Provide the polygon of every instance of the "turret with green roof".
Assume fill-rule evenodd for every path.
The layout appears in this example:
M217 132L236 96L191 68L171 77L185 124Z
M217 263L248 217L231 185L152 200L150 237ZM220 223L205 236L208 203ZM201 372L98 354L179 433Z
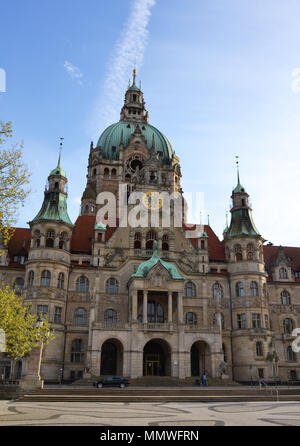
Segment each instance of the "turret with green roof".
M252 210L250 206L248 200L249 196L245 189L240 182L239 170L237 173L237 186L233 189L231 197L233 201L233 205L230 212L232 213L229 229L226 224L224 232L224 238L226 239L239 236L260 236L260 235L254 223L252 216Z
M65 223L68 225L73 226L72 222L69 217L67 210L67 197L66 186L67 180L65 171L61 168L60 164L61 160L61 152L59 155L58 162L56 168L51 171L48 177L48 185L44 193L44 200L42 206L40 210L36 216L29 224L40 221L52 221Z

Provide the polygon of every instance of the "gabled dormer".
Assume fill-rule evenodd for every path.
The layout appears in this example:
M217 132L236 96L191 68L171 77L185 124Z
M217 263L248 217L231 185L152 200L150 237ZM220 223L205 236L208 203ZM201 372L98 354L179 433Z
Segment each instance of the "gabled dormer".
M272 276L274 281L292 281L293 279L291 264L291 259L285 254L283 246L279 246L276 259L274 265L272 269Z

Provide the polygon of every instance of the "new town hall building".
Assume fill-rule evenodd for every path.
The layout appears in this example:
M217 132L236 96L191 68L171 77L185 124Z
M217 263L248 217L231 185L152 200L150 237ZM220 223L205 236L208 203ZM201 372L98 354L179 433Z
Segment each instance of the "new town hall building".
M169 227L135 227L120 224L120 215L113 226L96 220L98 193L108 191L114 193L119 203L119 184L126 185L127 198L133 190L145 193L144 207L150 206L155 191L182 194L180 161L167 138L149 122L142 91L137 87L134 70L133 81L128 88L119 121L105 129L95 146L91 143L88 164L87 184L82 196L80 215L73 225L67 213L66 175L60 164L50 172L41 209L29 223L30 228L18 228L0 260L0 280L15 287L18 292L23 293L33 312L47 314L56 337L44 350L41 371L42 379L55 382L61 377L66 380L103 375L121 375L133 378L152 375L159 375L183 378L201 375L205 370L210 377L225 377L239 381L263 379L270 380L277 376L283 381L300 379L300 353L294 352L292 330L300 325L300 248L266 245L252 218L248 194L238 178L237 185L232 192L231 220L220 241L209 225L195 227L191 237L186 234L191 230L186 223L176 228L172 222ZM2 360L2 370L7 375L21 375L21 361L10 369L10 360ZM160 212L165 206L158 200L156 204ZM26 360L22 370L26 375Z

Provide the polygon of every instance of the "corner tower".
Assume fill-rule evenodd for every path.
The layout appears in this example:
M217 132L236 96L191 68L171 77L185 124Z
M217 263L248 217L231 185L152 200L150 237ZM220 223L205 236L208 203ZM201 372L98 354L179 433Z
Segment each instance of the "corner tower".
M264 378L268 372L268 364L266 360L266 356L271 339L270 322L266 281L267 277L264 264L263 247L264 240L255 226L252 216L252 210L249 203L249 195L241 184L238 172L237 185L232 192L231 223L224 231L224 240L226 257L228 264L228 271L230 275L230 286L232 313L232 341L233 357L237 363L233 365L235 372L234 380L245 380L257 379L263 374L262 370L266 370Z

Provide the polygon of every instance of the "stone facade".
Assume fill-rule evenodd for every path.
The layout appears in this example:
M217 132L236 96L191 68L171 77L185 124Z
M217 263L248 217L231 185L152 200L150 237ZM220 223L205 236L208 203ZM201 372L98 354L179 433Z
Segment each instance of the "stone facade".
M118 187L123 186L128 216L134 205L126 201L132 192L144 192L146 210L149 193L176 193L183 205L181 221L185 220L184 201L182 197L180 162L167 139L149 123L142 92L136 87L135 78L126 93L120 121L104 131L95 147L91 143L88 164L87 185L82 197L81 214L73 225L67 214L66 175L59 165L50 173L43 206L28 229L17 228L14 236L0 259L0 280L15 287L35 313L46 312L55 332L55 339L44 349L40 375L45 381L73 380L82 377L116 374L134 378L146 375L164 375L182 378L199 375L206 371L210 377L226 376L239 381L257 380L260 376L269 381L278 376L283 381L300 379L299 354L292 350L292 330L300 325L300 248L286 248L267 245L253 223L247 194L239 181L232 193L231 223L224 231L223 241L219 240L209 225L175 227L172 218L169 226L152 226L149 215L146 227L123 226L118 206L124 198ZM95 218L102 205L96 197L102 192L112 192L116 198L116 224L112 225ZM9 371L7 359L2 359L2 374L20 375L20 364ZM159 220L168 203L158 204ZM28 359L23 366L23 375L29 374ZM172 207L172 215L178 211ZM193 235L187 236L192 229Z

